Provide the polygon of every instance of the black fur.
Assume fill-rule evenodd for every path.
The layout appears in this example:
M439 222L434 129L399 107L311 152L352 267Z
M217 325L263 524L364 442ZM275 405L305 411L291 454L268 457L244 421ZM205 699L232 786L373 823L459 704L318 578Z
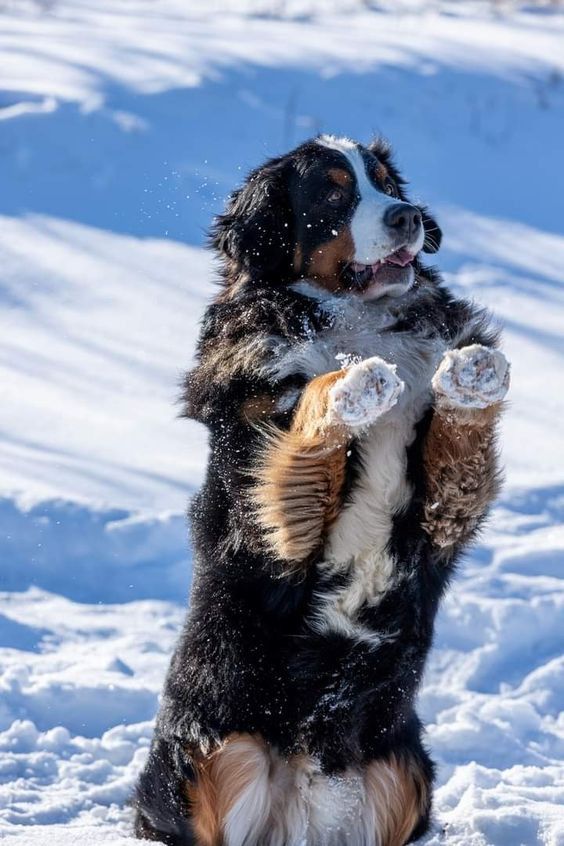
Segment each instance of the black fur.
M293 153L271 161L252 173L242 188L233 195L213 230L212 242L223 263L224 288L203 319L196 366L185 379L185 414L206 424L210 433L210 455L206 479L191 508L194 574L189 614L170 665L150 756L136 792L137 836L183 846L193 843L185 785L192 778L191 753L208 749L231 732L259 733L283 755L304 752L316 756L327 773L404 750L417 759L431 784L434 768L423 745L414 702L432 640L435 614L460 550L455 548L445 563L421 528L425 483L421 449L432 411L422 420L408 454L408 471L415 488L408 509L396 516L390 546L399 568L411 576L386 595L378 607L362 609L362 621L384 633L401 632L376 650L337 633L318 635L306 623L314 593L330 588L313 558L302 576L283 576L284 565L266 552L247 500L248 471L259 447L261 434L240 412L246 400L267 395L276 400L292 388L299 392L305 381L298 376L276 383L263 368L272 354L268 339L277 338L290 346L324 330L330 320L312 300L287 286L295 277L293 254L296 245L323 241L335 220L319 223L312 235L296 213L314 200L300 190L300 181L332 153L310 142ZM416 264L421 299L407 309L398 308L397 324L389 331L432 332L452 343L495 343L486 321L475 336L466 337L463 330L476 315L474 306L451 297L436 272ZM365 152L383 162L395 184L398 197L406 200L405 185L392 161L389 148L377 140ZM426 209L421 209L426 232L425 251L434 253L440 245L441 230ZM359 459L353 444L348 469L348 489L354 489ZM270 420L282 428L289 425L292 411L277 411L274 405ZM412 838L422 836L428 824L429 809L422 817ZM250 357L233 356L235 349L252 349Z

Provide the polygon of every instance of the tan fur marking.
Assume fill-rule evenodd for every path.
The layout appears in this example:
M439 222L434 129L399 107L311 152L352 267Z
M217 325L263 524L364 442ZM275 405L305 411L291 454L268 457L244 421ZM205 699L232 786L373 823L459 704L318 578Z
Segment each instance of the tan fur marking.
M293 268L296 274L300 274L302 270L303 260L303 253L302 248L299 243L294 250L293 264Z
M414 760L405 761L393 754L386 760L374 761L367 766L365 776L366 801L371 805L377 828L375 842L380 846L404 846L422 816L426 811L429 799L429 786L420 768Z
M328 171L328 174L333 181L340 186L343 187L349 186L351 184L352 180L351 176L348 171L338 168L333 168Z
M268 395L261 395L263 396L253 397L247 400L242 404L241 411L242 418L247 422L254 423L264 419L271 415L275 407L275 399Z
M217 812L216 789L211 773L212 765L212 757L199 761L195 766L196 776L196 782L187 782L187 795L192 823L199 846L217 846L220 842L220 830Z
M251 489L259 520L265 531L266 542L277 557L294 564L305 561L321 544L330 525L340 509L340 495L344 481L346 458L346 445L350 438L346 428L328 421L329 389L344 376L344 371L337 371L314 378L305 388L289 432L273 429L266 432L266 445L255 471L256 485Z
M389 177L389 173L386 167L382 163L378 163L378 165L376 166L374 174L377 181L383 184Z
M496 436L495 427L503 407L501 402L484 409L456 409L439 401L424 445L424 461L427 479L427 495L424 511L423 527L437 546L445 550L454 545L467 541L499 491L501 478L497 465Z
M221 846L223 839L223 826L228 813L245 790L257 775L257 761L262 761L268 755L266 744L263 740L248 734L233 733L225 739L221 746L207 756L195 761L196 781L188 785L187 791L192 821L199 846Z
M315 248L308 265L308 276L328 290L334 292L340 288L340 274L343 264L351 260L354 254L354 246L349 227L345 225L338 234L330 241Z

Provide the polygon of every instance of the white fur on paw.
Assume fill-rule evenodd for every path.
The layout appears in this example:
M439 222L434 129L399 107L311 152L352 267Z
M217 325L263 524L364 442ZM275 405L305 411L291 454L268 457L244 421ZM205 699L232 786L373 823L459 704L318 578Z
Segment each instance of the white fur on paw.
M502 352L476 344L469 346L447 352L433 378L432 383L436 395L447 400L449 404L464 408L485 408L504 399L509 386L510 366Z
M370 425L395 405L404 388L404 384L397 375L395 366L387 363L379 357L373 357L349 366L344 378L335 384L330 392L330 412L333 419L355 429L361 429Z

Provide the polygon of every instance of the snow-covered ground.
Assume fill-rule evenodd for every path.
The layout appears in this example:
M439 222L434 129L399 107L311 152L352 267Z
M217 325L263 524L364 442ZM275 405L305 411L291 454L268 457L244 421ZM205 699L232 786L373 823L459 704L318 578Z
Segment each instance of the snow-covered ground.
M421 699L430 746L440 766L435 826L427 846L564 846L564 724L560 711L564 698L562 559L564 555L564 249L562 197L564 193L564 14L543 9L494 14L486 2L396 2L377 12L361 2L218 0L1 0L0 21L0 837L25 844L130 844L127 798L148 746L157 697L188 592L190 563L184 510L205 464L205 432L176 417L177 383L193 352L198 320L212 289L213 267L203 245L205 226L248 167L322 129L366 139L375 130L390 136L417 195L431 204L445 229L444 248L437 258L455 288L491 306L505 326L506 350L513 363L512 401L503 434L508 483L481 542L468 558L444 607Z

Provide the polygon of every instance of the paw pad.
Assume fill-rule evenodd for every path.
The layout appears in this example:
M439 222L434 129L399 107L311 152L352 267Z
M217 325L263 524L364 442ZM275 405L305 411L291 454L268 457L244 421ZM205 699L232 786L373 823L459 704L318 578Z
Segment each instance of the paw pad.
M433 388L437 396L446 400L449 404L464 408L485 408L505 398L509 386L510 366L502 352L475 344L447 352L432 380Z
M333 419L353 428L363 428L373 423L396 404L404 388L404 384L396 374L396 367L387 363L377 356L352 365L347 371L345 376L331 389L331 412Z

